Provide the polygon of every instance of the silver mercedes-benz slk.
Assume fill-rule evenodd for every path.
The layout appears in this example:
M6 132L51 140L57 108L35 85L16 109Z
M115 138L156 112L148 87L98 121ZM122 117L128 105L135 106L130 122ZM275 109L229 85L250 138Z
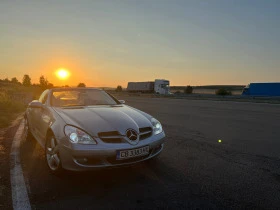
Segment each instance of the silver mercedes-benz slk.
M98 168L119 167L147 160L156 156L161 152L163 148L165 135L160 122L148 114L124 104L124 101L115 99L114 97L102 90L93 88L53 88L43 92L39 99L31 102L28 107L25 114L25 136L28 140L29 136L33 136L45 150L45 156L48 167L54 173L61 173L63 169L72 170L88 170Z

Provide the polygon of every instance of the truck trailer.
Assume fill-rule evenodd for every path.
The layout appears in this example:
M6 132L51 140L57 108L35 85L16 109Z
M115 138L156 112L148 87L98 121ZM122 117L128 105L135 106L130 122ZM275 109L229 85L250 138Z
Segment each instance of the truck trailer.
M253 96L269 96L267 97L276 96L280 96L280 83L249 83L243 90L242 95Z
M134 92L149 93L166 94L170 94L170 92L169 81L164 79L157 79L153 82L154 81L142 82L128 82L127 89L128 92Z

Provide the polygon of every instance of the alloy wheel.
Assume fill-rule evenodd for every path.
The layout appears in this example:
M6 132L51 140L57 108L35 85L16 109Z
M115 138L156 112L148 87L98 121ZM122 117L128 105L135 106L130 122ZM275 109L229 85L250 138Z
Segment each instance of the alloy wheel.
M46 156L48 165L51 170L55 171L59 169L60 165L60 160L58 152L58 146L54 137L50 137L47 143L46 152Z

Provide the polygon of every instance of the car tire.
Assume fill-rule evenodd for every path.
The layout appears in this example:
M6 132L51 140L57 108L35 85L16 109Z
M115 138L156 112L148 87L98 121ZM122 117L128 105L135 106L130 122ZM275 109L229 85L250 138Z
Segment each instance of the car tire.
M56 175L62 175L64 171L64 170L62 167L61 160L59 155L59 151L57 142L53 134L51 134L47 136L47 138L45 148L45 159L50 172Z

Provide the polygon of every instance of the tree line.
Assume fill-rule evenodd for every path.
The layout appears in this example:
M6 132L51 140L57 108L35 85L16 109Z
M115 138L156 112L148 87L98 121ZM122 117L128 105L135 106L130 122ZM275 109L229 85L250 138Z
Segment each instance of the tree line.
M52 88L55 86L51 83L50 83L44 75L41 75L39 79L39 83L31 83L31 77L27 74L26 73L23 77L21 82L15 77L14 77L10 79L6 78L2 80L1 78L0 81L1 82L3 82L15 84L22 85L26 87L33 86L39 86L43 89L47 89ZM79 87L86 87L86 84L84 83L80 83L76 86ZM70 87L67 85L65 85L65 87Z
M51 83L50 83L44 75L41 75L39 79L39 83L31 83L31 77L27 74L25 74L22 79L22 82L21 82L15 77L14 77L9 80L8 78L2 79L4 80L0 79L0 82L5 82L15 84L22 85L26 87L33 86L40 86L43 90L51 88L52 88L55 86ZM117 92L121 92L122 90L122 86L118 85L116 89L114 90ZM78 83L77 87L86 87L86 84L81 82L79 83ZM66 85L62 87L68 87L70 86Z
M31 77L27 74L25 74L22 79L22 82L21 82L15 77L11 78L11 80L10 80L7 78L6 78L3 80L0 79L0 81L5 82L11 83L14 84L22 85L26 87L33 86L39 86L44 89L52 88L54 85L48 81L46 77L42 75L41 75L39 79L39 83L38 84L34 83L32 85L31 81Z

